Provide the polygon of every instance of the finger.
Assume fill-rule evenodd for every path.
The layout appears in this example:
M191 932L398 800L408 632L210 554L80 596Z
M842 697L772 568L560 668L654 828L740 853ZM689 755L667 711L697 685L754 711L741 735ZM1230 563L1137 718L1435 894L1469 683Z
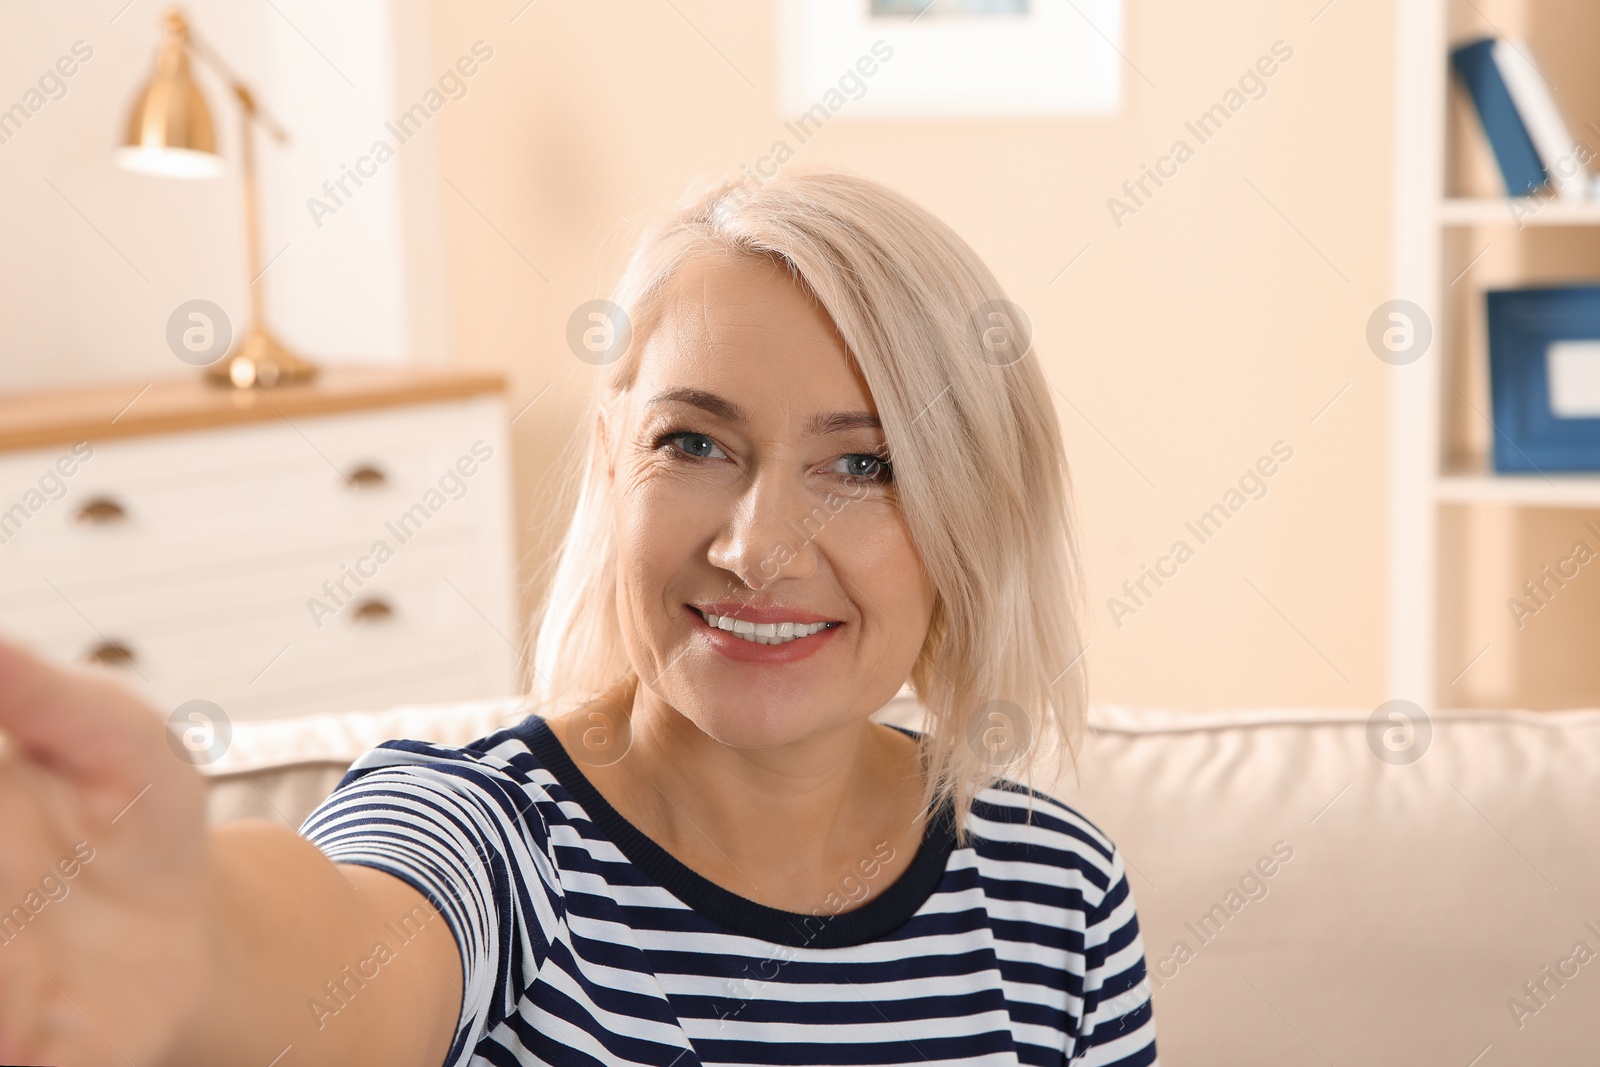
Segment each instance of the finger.
M159 732L154 714L119 684L87 671L50 664L21 645L0 637L0 733L4 733L31 759L76 780L103 779L137 765L134 755Z

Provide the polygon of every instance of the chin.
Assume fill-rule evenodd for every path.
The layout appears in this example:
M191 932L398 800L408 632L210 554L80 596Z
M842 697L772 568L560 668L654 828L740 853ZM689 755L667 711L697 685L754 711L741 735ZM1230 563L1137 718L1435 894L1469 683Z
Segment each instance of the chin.
M832 724L819 711L817 703L809 700L760 698L746 694L696 701L679 710L713 740L732 748L755 749L775 747L803 740Z

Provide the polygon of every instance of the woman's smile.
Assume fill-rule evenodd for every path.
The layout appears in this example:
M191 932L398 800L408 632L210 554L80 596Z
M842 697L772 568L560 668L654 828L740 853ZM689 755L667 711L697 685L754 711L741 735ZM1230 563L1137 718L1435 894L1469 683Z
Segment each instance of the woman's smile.
M791 663L811 656L832 644L832 638L844 626L844 622L823 620L810 613L777 609L726 608L729 614L716 614L688 604L690 624L700 632L715 650L733 660L752 663Z

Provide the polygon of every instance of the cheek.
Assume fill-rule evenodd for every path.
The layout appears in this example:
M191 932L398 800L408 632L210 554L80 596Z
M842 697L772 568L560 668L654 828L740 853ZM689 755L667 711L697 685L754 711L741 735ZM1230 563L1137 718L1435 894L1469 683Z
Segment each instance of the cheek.
M692 488L669 476L645 475L619 484L614 504L614 528L618 558L619 604L623 612L642 624L660 613L667 600L678 594L688 595L690 591L678 588L674 578L690 570L703 537L700 528L709 512L704 506L696 506Z
M842 515L829 548L829 558L845 589L870 623L876 621L897 644L913 641L917 647L909 650L914 656L926 631L934 600L932 585L901 515L892 505L875 503L858 505L857 513Z

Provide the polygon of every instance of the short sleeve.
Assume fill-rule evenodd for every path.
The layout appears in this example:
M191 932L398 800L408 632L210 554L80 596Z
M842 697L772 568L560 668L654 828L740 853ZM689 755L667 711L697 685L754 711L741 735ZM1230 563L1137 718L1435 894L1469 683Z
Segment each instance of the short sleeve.
M1144 1067L1158 1063L1150 987L1135 905L1120 851L1113 846L1106 893L1086 918L1085 943L1084 1015L1072 1063L1084 1067Z
M298 831L335 862L376 868L402 880L423 894L446 920L460 952L463 972L462 1004L456 1034L445 1063L452 1067L470 1060L476 1045L515 1010L522 992L543 962L564 915L559 881L552 862L546 819L548 794L508 761L478 750L444 748L417 741L390 741L362 755L333 791L306 819Z

